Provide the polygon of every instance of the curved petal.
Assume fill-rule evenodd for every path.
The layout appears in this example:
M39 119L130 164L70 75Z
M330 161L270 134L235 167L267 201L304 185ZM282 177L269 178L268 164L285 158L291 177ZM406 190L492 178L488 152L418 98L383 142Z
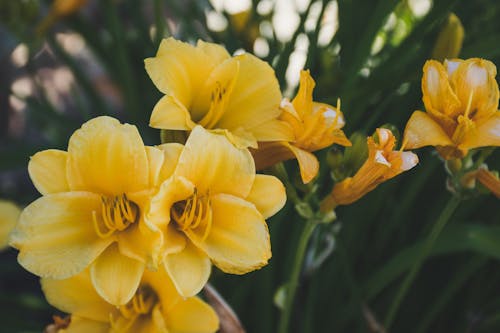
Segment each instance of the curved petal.
M239 70L237 78L227 106L227 111L222 117L218 123L219 128L235 129L239 127L248 128L253 128L272 119L277 118L281 112L279 108L281 98L281 94L278 82L275 76L274 71L267 63L250 54L244 54L233 58L234 60L239 62Z
M209 59L211 60L210 67L215 66L223 62L227 59L231 57L225 48L217 44L213 43L205 42L198 39L196 47L198 49L208 56Z
M19 263L29 271L39 276L60 279L68 278L84 270L115 238L111 237L103 239L98 237L93 226L93 211L101 211L101 197L95 194L86 192L68 192L47 195L38 199L23 210L19 222L11 237L11 245L20 250L18 258Z
M154 272L150 271L145 271L143 276L142 283L150 286L154 290L160 301L161 307L163 312L167 314L170 308L173 306L183 298L178 292L170 277L166 271L164 265L161 265L158 270Z
M148 161L149 171L149 187L153 187L159 185L160 179L160 172L162 167L164 163L164 154L161 150L156 147L146 146L145 148Z
M176 177L174 176L167 179L161 186L157 194L151 199L149 207L147 209L145 217L146 221L160 228L165 228L170 221L170 212L172 205L176 202L184 200L193 194L194 190L194 185L183 177Z
M247 201L252 202L263 216L265 218L272 216L278 212L283 207L286 202L286 191L284 186L278 178L268 175L262 175L258 174L255 178L252 188L249 194L246 198Z
M107 302L117 306L125 304L132 299L139 285L144 270L145 264L137 260L125 256L119 252L118 246L114 244L104 251L95 261L90 268L91 281L97 292Z
M449 83L447 71L442 64L434 60L428 60L423 67L422 87L423 97L423 101L427 111L435 113L441 113L447 115L454 115L460 106L460 102L453 91Z
M137 223L120 232L117 237L118 239L119 252L128 257L145 263L149 269L156 269L157 267L161 248L163 241L162 233L159 229L153 230L147 226L140 227L140 224L145 224L144 220L142 220Z
M296 96L292 101L293 106L300 118L303 118L304 113L308 113L312 112L313 106L313 91L316 84L314 80L310 75L309 70L302 70L300 73L300 82L299 89Z
M59 280L51 279L41 279L41 283L42 289L47 300L50 304L62 311L85 318L97 321L108 322L110 314L117 310L114 306L104 301L96 292L91 282L88 270L68 279Z
M415 111L411 116L406 125L403 142L405 143L405 148L410 149L414 149L426 146L446 146L454 144L438 123L435 122L432 118L422 111Z
M454 72L452 76L452 81L454 85L457 97L461 101L462 107L466 112L471 112L471 115L478 119L488 117L498 109L499 93L498 85L495 79L496 73L496 66L490 61L478 58L471 58L460 63L458 67Z
M290 149L295 156L299 165L300 172L303 183L306 184L310 182L318 174L319 170L319 162L315 155L305 150L299 148L287 143Z
M460 147L467 149L488 146L500 146L500 113L498 110L493 116L480 122L476 123L476 129L473 134L468 135L466 140L464 142Z
M170 332L179 333L212 333L217 331L219 327L219 320L214 310L206 303L196 297L193 297L179 302L168 311L168 315L166 317L167 327Z
M160 171L159 178L161 183L164 181L173 174L177 165L181 152L184 147L182 144L174 143L165 143L156 147L163 151L164 157L164 161Z
M206 252L214 264L226 273L243 274L260 268L266 264L271 256L271 252L269 234L266 222L255 206L251 203L235 196L224 194L218 194L211 197L213 216L212 226L207 238L203 241L203 237L193 233L188 235L195 245Z
M119 195L130 192L135 192L147 188L149 180L148 161L143 142L135 126L127 124L120 124L116 119L104 116L90 120L72 135L69 141L68 151L67 177L71 190L84 190L111 195Z
M248 194L252 186L255 175L255 167L253 159L249 151L245 149L239 149L232 145L224 135L210 133L198 125L192 132L179 159L174 175L184 177L191 181L196 187L199 193L227 193L244 197Z
M67 152L59 150L51 149L39 152L32 156L28 165L28 171L31 179L34 185L41 194L45 194L70 191L66 176Z
M258 141L262 142L273 141L295 141L295 135L292 128L289 124L284 121L273 119L254 127L248 129Z
M183 104L173 96L165 95L158 102L154 107L151 116L149 125L154 128L162 129L181 130L189 130L195 126L195 123L191 120L191 116L189 112Z
M62 329L57 332L60 333L86 333L90 332L95 333L105 333L109 332L110 328L109 323L105 323L97 321L89 320L89 319L72 316L70 324L66 329Z
M0 250L7 246L9 242L9 236L12 231L15 227L18 222L21 211L15 204L8 201L0 200Z
M207 57L204 53L200 52L192 45L171 38L162 40L156 56L152 58L145 59L145 67L148 74L155 85L159 90L165 94L171 95L176 97L182 105L189 109L195 92L199 91L201 85L209 74L211 70L207 63Z
M167 255L164 260L165 268L179 293L185 297L190 297L196 295L203 287L207 283L211 270L211 263L207 255L195 247L191 242L187 242L185 248L180 252Z
M255 163L257 170L263 170L268 168L274 165L279 162L291 159L295 157L290 148L289 147L290 144L287 142L278 141L280 142L260 142L257 150L253 149L251 150Z

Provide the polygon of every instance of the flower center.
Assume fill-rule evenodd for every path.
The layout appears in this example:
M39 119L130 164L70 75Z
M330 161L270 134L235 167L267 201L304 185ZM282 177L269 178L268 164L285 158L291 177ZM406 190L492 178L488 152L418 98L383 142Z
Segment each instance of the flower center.
M121 231L127 228L131 224L137 221L139 216L139 207L133 202L129 200L125 194L113 197L101 197L101 222L97 217L97 212L93 211L93 218L94 228L98 236L102 238L106 238L115 232L116 230Z
M123 332L128 330L140 316L147 315L151 313L154 307L158 304L159 300L158 296L151 287L144 285L139 288L133 298L126 304L118 307L119 314L117 317L111 316L110 319L111 328L110 332Z
M212 224L212 212L209 194L204 195L200 195L195 188L194 192L188 199L176 202L171 209L171 218L177 225L180 230L185 231L200 228L204 228L203 237L202 236L203 241L207 237Z

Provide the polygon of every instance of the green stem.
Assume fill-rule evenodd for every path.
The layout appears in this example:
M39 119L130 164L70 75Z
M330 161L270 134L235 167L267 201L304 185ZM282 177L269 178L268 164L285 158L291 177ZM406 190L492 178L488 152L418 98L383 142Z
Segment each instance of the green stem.
M299 284L299 280L303 261L309 240L317 225L314 221L308 220L301 234L297 250L295 254L295 259L293 264L291 276L286 289L286 294L285 305L281 316L278 333L288 333L288 329L290 322L290 318L293 311L294 298Z
M390 308L385 321L385 328L388 332L398 311L399 307L409 288L415 279L424 261L431 251L436 240L460 203L461 202L461 198L457 196L452 196L442 212L424 243L422 250L413 265L410 271L404 280Z

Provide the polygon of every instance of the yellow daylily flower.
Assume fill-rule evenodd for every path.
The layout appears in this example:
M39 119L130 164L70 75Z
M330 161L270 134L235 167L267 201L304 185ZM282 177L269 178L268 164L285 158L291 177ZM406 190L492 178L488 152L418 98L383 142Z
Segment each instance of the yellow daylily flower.
M206 303L196 297L185 298L179 295L164 269L160 269L156 272L146 271L141 279L140 284L130 301L118 307L105 301L93 288L91 274L86 270L75 276L65 280L41 279L42 288L48 302L60 310L71 314L70 324L65 328L57 330L61 333L75 333L79 332L106 333L207 333L216 332L219 326L219 320L214 310ZM122 276L115 276L117 283Z
M279 106L281 95L278 82L271 67L251 54L244 54L231 57L224 48L216 44L200 41L194 46L169 38L162 41L155 57L146 59L145 66L150 77L159 90L166 95L155 105L150 121L150 126L161 129L191 131L197 123L205 128L227 131L228 137L240 146L255 147L257 141L289 140L292 136L291 129L284 123L276 119L281 113Z
M405 128L404 141L408 149L413 149L431 145L436 147L441 156L446 160L464 157L470 149L486 146L500 146L500 111L498 111L499 89L495 79L496 73L496 66L489 61L476 58L465 60L445 60L444 65L434 60L427 61L423 68L424 74L422 80L423 101L427 112L415 111L410 118Z
M8 245L9 241L9 236L11 232L14 228L18 220L20 213L20 209L13 203L9 201L4 200L0 200L0 250L4 249Z
M208 280L212 262L226 273L243 274L266 265L271 253L268 228L265 219L273 215L283 207L286 197L284 185L275 177L266 175L256 175L254 162L249 150L237 148L228 141L225 135L210 132L197 125L191 133L181 154L173 174L164 181L158 192L153 198L146 218L164 230L165 238L162 258L164 266L182 296L192 296L199 292Z
M166 146L161 148L145 147L136 127L128 124L120 124L118 120L110 117L98 117L87 122L70 137L67 151L50 149L35 154L30 160L28 171L35 186L43 196L32 203L23 210L16 228L11 236L11 245L19 250L18 262L29 271L42 277L61 279L68 278L90 267L92 281L98 293L110 303L118 305L127 303L134 295L145 267L155 268L162 240L162 232L157 228L143 219L145 207L154 191L154 187L160 176L167 176L173 171L180 145Z
M395 138L390 130L383 128L378 128L376 131L378 141L372 137L368 137L367 141L368 147L368 158L365 162L353 177L349 177L336 184L328 197L323 200L321 207L321 211L327 211L339 205L347 205L356 201L369 192L373 190L380 184L415 166L418 162L418 156L411 152L394 151L395 142Z
M297 94L291 103L285 98L281 104L282 113L279 119L287 123L292 127L294 135L294 141L267 142L259 143L258 150L252 150L256 164L258 170L265 169L281 161L296 158L299 164L302 179L304 183L310 182L317 174L319 170L319 162L312 152L336 144L344 146L352 145L341 129L345 123L344 117L340 109L340 102L336 107L326 104L313 101L313 90L316 84L308 71L302 70L300 77L300 85Z

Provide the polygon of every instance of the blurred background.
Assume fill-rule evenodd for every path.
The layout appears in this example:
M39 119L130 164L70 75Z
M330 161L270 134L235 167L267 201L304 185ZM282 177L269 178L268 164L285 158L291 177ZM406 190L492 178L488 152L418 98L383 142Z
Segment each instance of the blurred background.
M98 115L109 115L138 126L146 144L159 144L159 131L147 126L152 108L161 96L145 73L143 59L154 55L162 38L170 36L193 43L198 39L220 43L231 53L250 52L269 62L275 70L284 96L294 96L301 68L308 68L316 81L315 100L335 105L339 97L347 123L344 129L348 136L356 132L369 135L382 124L402 132L411 112L422 108L420 83L423 63L428 59L484 57L500 66L500 3L496 0L457 1L405 0L147 0L62 0L57 1L25 0L0 0L0 199L12 201L22 208L39 196L26 173L29 157L39 150L50 148L66 149L69 136L84 122ZM353 205L337 209L338 222L318 228L307 256L292 326L295 332L385 332L381 323L405 273L417 256L421 243L450 195L446 187L446 174L439 158L430 148L419 151L420 163L417 168L385 184ZM478 195L465 201L441 236L402 305L391 332L500 332L500 216L498 200L493 195ZM275 293L288 278L298 236L303 226L289 206L269 221L274 258L267 267L244 276L225 275L215 270L211 282L234 309L248 332L271 333L276 331L280 302ZM17 265L15 249L4 249L0 254L0 332L41 332L57 312L45 302L37 278ZM500 169L500 155L495 151L487 161L491 169ZM328 165L326 157L335 152L325 150L319 153L323 166ZM296 171L295 161L290 161L286 167Z

